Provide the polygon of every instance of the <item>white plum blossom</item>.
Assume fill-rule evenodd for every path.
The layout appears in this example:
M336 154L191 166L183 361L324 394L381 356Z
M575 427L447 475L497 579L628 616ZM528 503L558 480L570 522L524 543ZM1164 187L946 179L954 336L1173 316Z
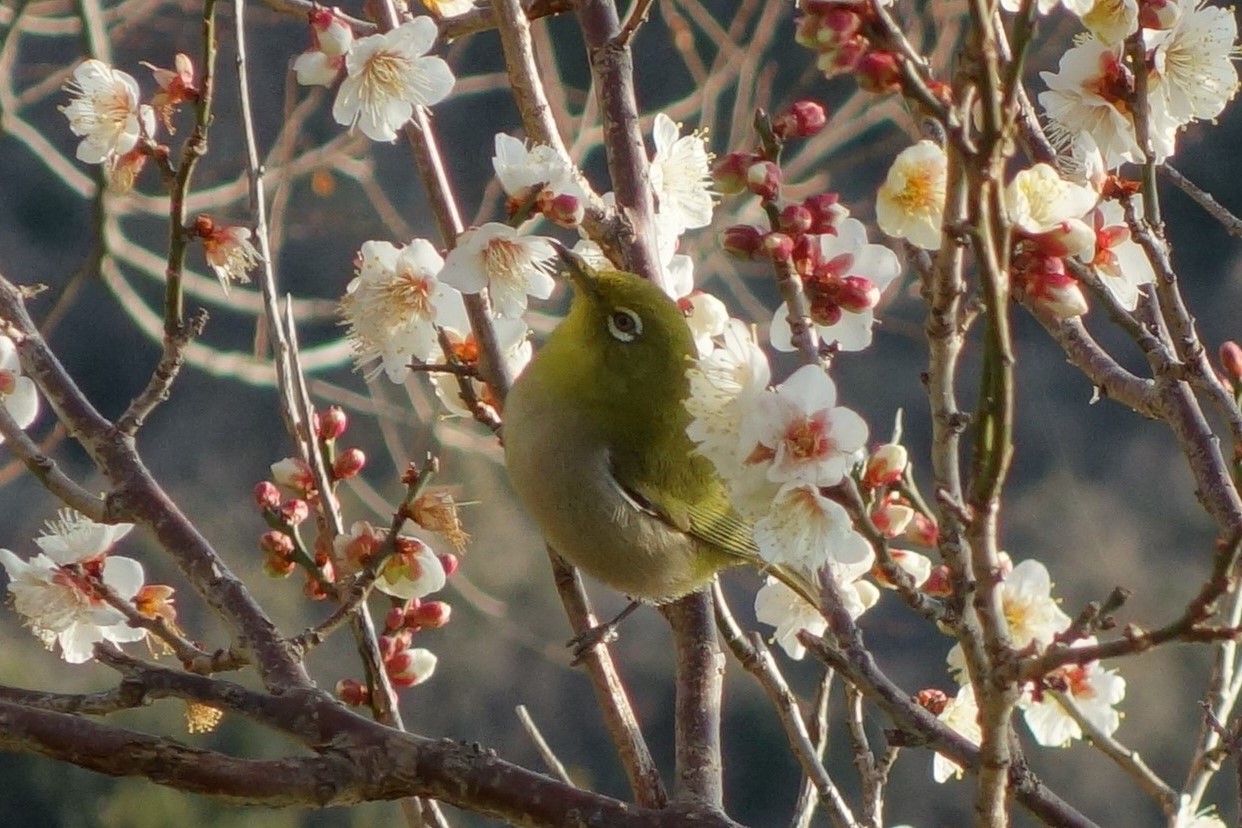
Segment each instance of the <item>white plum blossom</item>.
M868 436L868 425L855 411L836 405L836 386L820 366L808 365L797 370L782 384L760 395L748 411L741 428L742 449L749 452L746 463L762 465L769 480L780 484L791 483L815 486L830 486L839 483L864 449Z
M677 236L686 230L707 226L712 220L713 203L711 189L711 156L700 132L681 136L679 125L662 112L654 117L653 138L655 153L651 161L650 172L651 185L656 197L658 222L667 225L672 236Z
M434 14L442 18L449 18L459 16L472 11L475 7L473 0L422 0L423 4Z
M863 571L869 571L874 561L874 552L865 538L854 530L848 512L839 504L823 496L815 485L788 484L780 488L772 500L768 513L754 523L754 539L760 555L767 561L809 571L815 571L828 564L850 567L861 567Z
M701 291L694 291L679 300L679 304L685 313L687 323L694 337L698 355L702 357L710 354L714 347L714 339L724 333L729 317L727 308L723 302L714 295Z
M28 377L22 376L20 363L15 344L9 337L0 335L0 404L22 430L32 424L38 413L39 401L35 383ZM4 436L0 433L0 443L4 443Z
M59 110L68 118L72 133L82 138L75 156L84 163L99 164L110 163L134 149L142 135L153 138L156 128L155 112L151 106L140 104L140 91L136 80L130 75L96 59L88 59L77 66L65 87L75 98Z
M346 55L347 76L339 88L333 108L333 117L339 124L360 129L369 139L377 141L394 141L400 128L412 118L415 106L428 107L447 97L456 81L446 62L438 57L425 55L437 39L438 29L432 17L417 17L386 33L372 35L357 41Z
M1084 664L1068 664L1056 670L1043 681L1048 689L1057 691L1073 704L1084 718L1104 734L1111 735L1120 724L1120 713L1113 707L1124 699L1126 682L1116 671L1103 668L1097 660ZM1050 747L1065 747L1073 740L1083 738L1081 727L1052 693L1040 688L1029 688L1019 704L1023 709L1023 717L1038 744ZM1074 646L1088 646L1097 643L1093 636L1075 642Z
M1131 238L1131 232L1125 220L1123 208L1118 202L1109 200L1101 203L1092 216L1096 240L1093 256L1089 261L1104 285L1123 307L1130 311L1136 309L1142 286L1155 282L1155 275L1151 263L1141 246Z
M1237 70L1233 62L1238 58L1237 37L1237 22L1233 7L1208 6L1201 0L1178 0L1180 15L1175 25L1167 31L1155 35L1154 68L1155 94L1171 118L1179 124L1216 118L1237 92L1239 84Z
M1178 813L1174 823L1174 828L1228 828L1226 823L1211 807L1193 814L1185 808Z
M301 54L294 62L293 67L299 85L329 86L335 81L345 67L347 55L353 45L353 31L347 22L337 15L336 10L317 6L309 15L311 31L315 47Z
M1051 120L1050 131L1053 137L1066 138L1085 133L1095 138L1108 169L1113 169L1125 162L1140 162L1144 155L1138 144L1128 102L1130 83L1119 46L1110 46L1094 37L1089 37L1063 54L1057 73L1042 72L1041 77L1049 88L1037 98ZM1155 162L1159 163L1174 152L1177 125L1159 98L1149 94L1148 106L1149 130Z
M1094 238L1086 224L1080 220L1097 204L1100 195L1090 186L1065 180L1050 164L1040 163L1017 173L1004 191L1004 201L1010 219L1018 230L1032 236L1055 233L1065 241L1074 240L1073 248L1089 247Z
M799 632L804 630L815 636L822 635L827 625L822 613L799 594L774 577L769 576L756 594L754 607L757 620L775 628L772 638L792 660L801 660L807 651L797 637ZM853 619L858 617L877 602L880 593L869 582L858 579L867 571L862 567L833 566L831 570L841 592L845 607Z
M405 381L411 360L425 361L439 348L434 324L442 318L459 319L466 315L460 292L438 279L444 262L432 244L424 239L415 239L403 248L384 241L368 241L363 244L358 254L357 275L350 283L341 302L341 310L358 366L362 368L378 361L390 380L397 383Z
M982 733L978 721L978 709L972 684L966 683L960 687L956 696L949 700L937 718L945 725L976 745L982 741ZM942 783L951 777L960 778L964 769L955 762L942 754L937 753L933 760L933 778L938 783Z
M818 235L814 270L803 277L812 318L819 336L827 344L836 343L842 351L858 351L870 346L875 319L874 308L884 290L900 275L901 267L896 255L886 246L868 243L865 226L855 219L847 218L836 224L836 233ZM772 346L781 351L794 351L787 304L782 303L775 313L769 333Z
M557 254L550 241L544 237L522 235L517 229L501 223L492 222L465 231L459 238L456 247L448 254L439 278L464 293L473 294L487 288L494 312L501 317L518 318L525 312L529 296L544 300L551 295L556 284L545 264Z
M1062 5L1068 10L1080 18L1091 10L1094 0L1036 0L1036 7L1039 14L1046 15L1058 5ZM1023 5L1022 0L1001 0L1000 7L1009 12L1015 13L1020 11Z
M923 140L904 150L897 156L877 194L876 209L877 223L882 231L893 237L906 239L911 243L926 250L936 250L940 248L947 181L947 158L943 149L933 141Z
M688 371L690 390L684 404L692 418L686 433L696 445L698 451L710 460L724 480L732 478L742 464L741 424L753 402L765 391L770 380L770 368L766 354L755 340L752 330L740 320L729 319L721 336L721 345L699 359Z
M196 223L207 262L217 276L226 295L232 282L244 283L249 281L249 271L259 266L265 260L251 240L252 232L244 226L216 224L206 217L200 217Z
M64 660L81 664L93 657L93 645L102 641L124 644L145 638L146 630L129 626L123 613L109 605L99 593L96 585L101 584L114 592L121 600L131 601L143 587L143 570L138 562L129 558L107 555L109 547L132 529L132 524L102 525L71 511L64 511L57 521L47 523L47 532L35 541L43 551L27 562L7 549L0 549L0 560L10 579L8 589L18 613L24 616L33 633L50 649L59 643Z
M499 133L495 136L492 163L498 180L507 195L516 199L525 199L530 197L535 186L554 195L571 195L583 201L588 200L588 195L579 180L580 174L569 161L549 146L543 145L526 146L521 140L504 133Z
M397 541L397 551L384 561L375 584L376 588L390 595L403 600L423 597L444 588L447 576L442 563L430 546L418 539L402 535Z

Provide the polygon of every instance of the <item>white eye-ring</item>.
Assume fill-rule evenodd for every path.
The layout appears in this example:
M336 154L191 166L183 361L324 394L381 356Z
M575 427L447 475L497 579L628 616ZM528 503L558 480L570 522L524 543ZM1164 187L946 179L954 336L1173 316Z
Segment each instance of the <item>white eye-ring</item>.
M635 312L625 307L617 307L609 316L607 322L609 331L613 337L622 342L631 342L641 334L643 329L641 317Z

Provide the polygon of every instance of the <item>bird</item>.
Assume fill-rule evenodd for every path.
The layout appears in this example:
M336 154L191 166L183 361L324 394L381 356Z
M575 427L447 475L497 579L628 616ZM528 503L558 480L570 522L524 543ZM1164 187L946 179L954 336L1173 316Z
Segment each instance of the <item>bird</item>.
M707 585L722 570L748 563L768 570L818 606L811 586L795 574L766 564L757 553L751 526L731 507L725 486L709 460L698 452L685 431L691 417L684 404L691 388L687 372L697 357L694 339L680 306L652 282L623 271L592 268L578 256L558 246L558 256L574 291L568 313L512 385L502 410L505 460L514 491L555 552L591 577L639 601L658 604L675 600Z

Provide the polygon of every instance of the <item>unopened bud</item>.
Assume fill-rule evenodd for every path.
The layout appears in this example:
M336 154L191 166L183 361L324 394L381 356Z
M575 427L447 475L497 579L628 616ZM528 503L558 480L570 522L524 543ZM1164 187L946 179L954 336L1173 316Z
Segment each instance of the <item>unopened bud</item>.
M269 481L262 481L255 486L253 494L254 500L256 504L261 510L268 511L273 511L277 509L281 502L281 495L277 486Z
M404 606L394 606L389 609L385 616L385 632L395 632L405 626L406 610Z
M268 555L283 556L291 556L295 548L293 539L283 532L276 530L271 530L262 534L259 540L259 549Z
M774 200L779 193L782 179L780 168L772 161L759 161L750 165L746 171L746 188L764 200Z
M413 617L418 626L430 629L442 627L448 623L451 617L451 606L446 602L437 600L423 603L414 611ZM407 620L411 616L407 613Z
M778 223L781 230L793 236L797 236L809 232L814 223L815 218L805 206L798 204L789 204L781 210L778 219Z
M925 689L919 691L915 696L915 701L918 705L934 715L939 716L944 710L948 703L948 697L943 691L936 689Z
M572 229L578 227L585 218L585 206L579 198L570 194L559 194L548 201L543 207L544 216L560 226Z
M871 51L860 57L855 65L855 69L860 87L874 93L888 93L900 89L901 78L900 65L896 55L888 52Z
M725 155L714 165L712 172L712 176L716 191L722 194L731 195L743 192L747 187L747 169L759 159L754 153L733 152Z
M335 479L342 480L354 477L364 468L366 460L365 454L359 448L349 448L340 454L334 462L332 472Z
M1181 16L1180 4L1174 0L1139 0L1139 24L1141 28L1156 30L1169 30L1177 23Z
M295 568L294 562L289 558L276 554L269 554L264 557L263 568L264 572L270 577L277 578L284 578L290 576Z
M952 586L949 568L945 565L938 565L932 569L929 576L922 584L921 590L929 596L938 597L948 597L952 595Z
M921 512L916 513L905 534L905 538L912 543L926 547L934 547L938 541L938 526L936 522Z
M1242 348L1235 341L1226 341L1221 346L1219 352L1219 359L1226 378L1235 386L1242 385Z
M870 455L861 481L864 488L873 489L882 486L891 486L900 480L908 463L908 452L903 445L892 443L886 443L876 448Z
M1027 268L1024 273L1026 292L1036 305L1060 319L1066 319L1083 315L1089 308L1081 287L1074 277L1066 272L1063 261L1055 256L1041 259L1034 267Z
M324 411L315 413L314 418L315 430L319 439L326 442L340 437L346 430L348 423L347 414L338 406L332 406Z
M841 288L838 298L838 303L843 310L855 313L861 313L874 308L878 304L880 296L880 290L871 280L860 276L847 276L841 279Z
M823 105L811 100L800 100L793 103L789 110L776 119L773 125L773 129L777 136L783 138L803 138L813 136L823 129L827 120L827 113Z
M355 679L342 679L337 684L335 690L336 697L344 704L355 707L364 705L369 702L369 691L366 685Z
M747 260L755 258L762 248L763 234L759 229L750 225L735 225L725 229L722 233L720 239L722 247L726 253L737 258Z
M794 242L787 234L776 232L771 232L764 235L762 242L763 251L765 255L775 261L781 261L790 259L794 249Z
M804 199L802 204L812 215L813 223L808 232L817 234L830 233L835 233L836 224L849 216L849 211L844 205L840 204L839 194L829 192L815 195Z
M296 526L300 524L309 517L309 507L306 501L299 498L294 498L284 502L279 509L280 518L286 524L290 526Z
M437 556L444 570L446 577L450 577L460 568L460 560L457 555L450 553L439 553Z
M884 503L871 514L872 521L876 528L889 539L901 534L911 522L915 513L911 507L905 504L890 501Z
M1095 254L1097 236L1093 227L1079 219L1071 219L1062 222L1047 232L1028 237L1027 244L1032 246L1041 254L1052 257L1077 256L1089 261Z
M400 651L385 662L385 668L394 686L399 687L408 687L428 680L434 673L437 661L437 657L428 650L421 648L413 648Z
M319 51L330 57L342 56L348 52L353 43L353 32L349 25L337 15L335 9L318 7L310 12L309 19Z

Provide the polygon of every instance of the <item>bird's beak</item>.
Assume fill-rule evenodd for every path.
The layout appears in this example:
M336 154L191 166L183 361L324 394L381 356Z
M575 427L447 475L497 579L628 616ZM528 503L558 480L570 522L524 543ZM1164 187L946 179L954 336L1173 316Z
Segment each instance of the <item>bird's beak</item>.
M559 243L554 242L553 245L561 261L562 266L559 270L560 274L567 277L577 290L593 297L599 295L594 270L582 258Z

